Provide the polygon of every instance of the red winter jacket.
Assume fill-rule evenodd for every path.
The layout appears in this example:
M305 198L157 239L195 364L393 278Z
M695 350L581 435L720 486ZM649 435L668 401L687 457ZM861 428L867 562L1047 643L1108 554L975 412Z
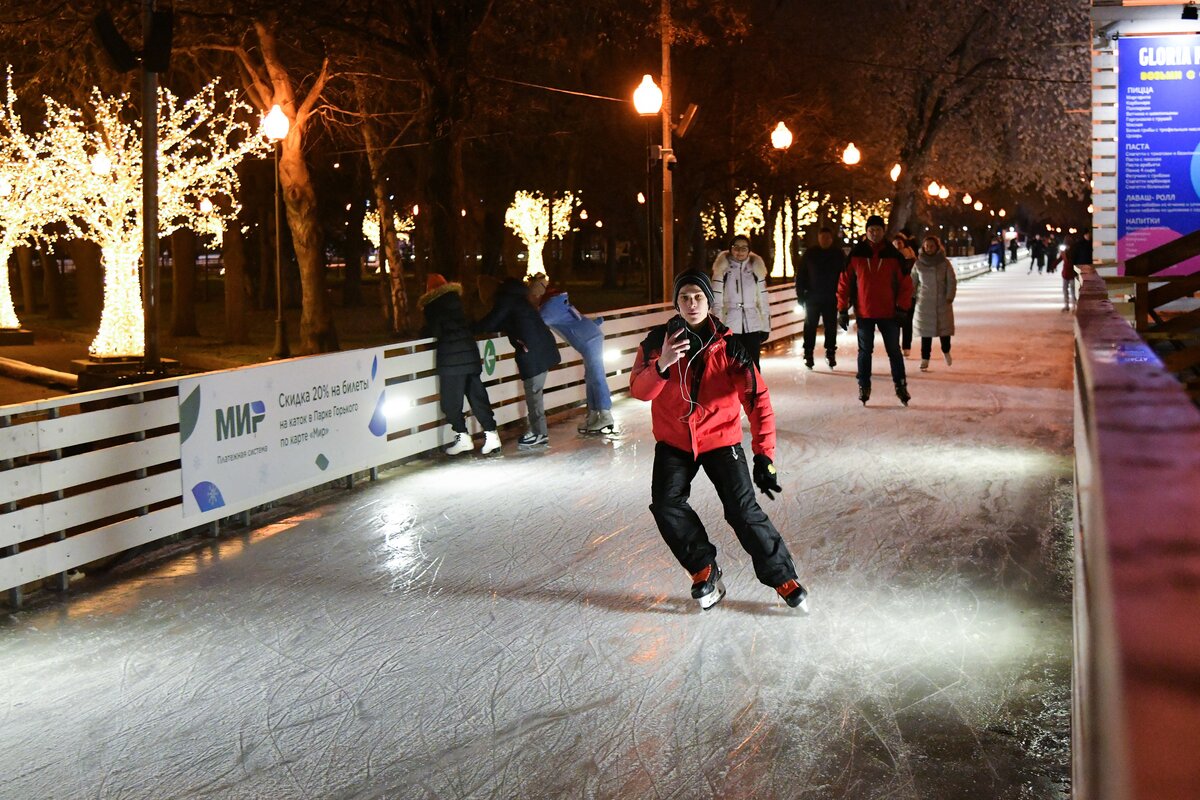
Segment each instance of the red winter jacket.
M693 338L693 348L670 368L665 378L658 372L657 363L667 326L654 328L640 346L630 378L631 395L651 402L653 434L656 440L698 457L703 453L722 447L740 444L742 440L741 409L745 409L751 424L752 452L774 459L775 441L774 416L766 384L757 369L740 365L726 354L731 332L710 315L708 330L700 340ZM697 343L703 343L697 357Z
M882 242L876 246L865 240L855 245L850 253L847 266L839 280L837 295L839 312L847 310L853 305L858 319L890 319L894 317L897 309L910 309L912 305L913 287L911 278L904 270L905 263L903 255L890 243Z

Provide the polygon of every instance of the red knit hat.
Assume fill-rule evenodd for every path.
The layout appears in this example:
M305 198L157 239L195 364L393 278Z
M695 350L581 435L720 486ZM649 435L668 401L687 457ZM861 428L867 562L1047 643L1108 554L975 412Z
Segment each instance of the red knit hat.
M446 284L447 282L444 276L438 273L430 273L427 277L426 288L426 292L432 291L437 288Z

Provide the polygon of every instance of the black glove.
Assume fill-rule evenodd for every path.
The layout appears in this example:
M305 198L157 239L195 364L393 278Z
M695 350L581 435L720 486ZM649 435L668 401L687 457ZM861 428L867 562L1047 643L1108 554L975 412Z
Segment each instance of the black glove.
M844 331L848 331L849 325L849 310L844 310L839 312L838 317L838 326Z
M896 307L894 311L894 320L899 323L903 324L907 321L908 311L900 307Z
M781 487L777 480L777 472L771 459L762 454L756 454L753 458L754 465L753 470L753 480L758 489L766 495L768 499L775 500L773 492L781 492Z

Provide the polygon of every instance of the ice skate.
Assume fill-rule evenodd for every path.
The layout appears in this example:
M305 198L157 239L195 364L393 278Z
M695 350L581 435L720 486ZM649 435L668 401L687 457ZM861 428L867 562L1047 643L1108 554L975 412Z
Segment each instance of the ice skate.
M691 591L691 595L699 604L702 610L707 610L718 603L724 596L726 592L722 579L722 572L716 564L710 564L698 572L692 575L693 581Z
M903 405L907 407L911 397L907 389L906 382L901 381L895 384L896 395Z
M789 607L795 608L799 609L801 613L807 615L809 612L807 601L807 590L795 579L791 579L778 587L776 591L785 601Z
M950 352L943 353L945 362L948 366L952 365L952 357Z
M549 443L548 436L544 434L536 434L532 432L528 432L520 437L517 444L519 450L523 450L544 449L549 447Z
M804 357L804 363L807 369L812 370L815 364L813 354L812 352L805 352Z
M593 432L598 412L588 410L585 421L577 428L577 432L581 434L588 434Z
M444 451L446 455L452 456L472 451L474 448L471 436L467 433L456 433L454 442L448 447Z
M603 410L595 412L590 412L588 421L585 427L579 429L580 433L589 436L618 436L619 432L616 426L615 421L610 410Z
M481 454L486 455L501 449L501 441L498 435L498 431L492 431L485 431L484 442L480 450Z
M833 352L828 352L826 356L826 361L830 369L836 367L837 362L835 356Z
M928 371L929 365L929 359L923 358L920 362L920 371Z
M870 399L871 389L869 386L859 386L859 401L865 406Z

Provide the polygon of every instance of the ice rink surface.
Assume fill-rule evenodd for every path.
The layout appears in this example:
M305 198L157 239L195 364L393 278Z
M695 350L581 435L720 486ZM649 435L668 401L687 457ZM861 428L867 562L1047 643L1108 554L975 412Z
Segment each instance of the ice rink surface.
M627 435L614 441L579 438L577 414L552 426L550 451L518 454L510 433L501 457L432 458L383 473L381 481L307 498L261 528L231 535L0 621L0 798L88 798L1058 798L1068 796L1071 625L1072 327L1057 275L1027 275L1022 266L960 284L952 367L935 351L930 372L917 372L917 348L907 362L912 403L906 410L892 395L881 344L876 345L874 400L864 409L856 398L854 328L840 336L839 367L804 370L798 342L779 343L763 361L778 420L781 498L761 501L789 544L810 595L811 617L800 616L755 579L702 472L692 498L718 547L729 595L717 608L702 614L647 511L653 450L647 405L625 398L614 407Z

